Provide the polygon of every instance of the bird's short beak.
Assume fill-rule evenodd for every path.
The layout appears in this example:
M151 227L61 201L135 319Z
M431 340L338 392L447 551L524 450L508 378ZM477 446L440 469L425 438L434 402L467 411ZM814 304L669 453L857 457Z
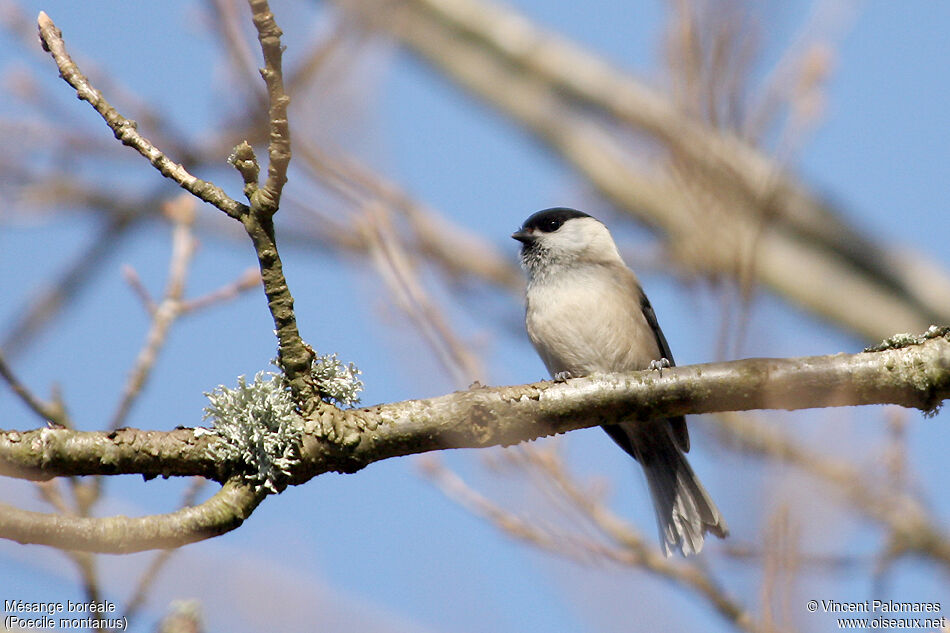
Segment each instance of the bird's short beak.
M530 232L522 229L512 234L511 237L516 240L525 244L529 244L535 240L535 236Z

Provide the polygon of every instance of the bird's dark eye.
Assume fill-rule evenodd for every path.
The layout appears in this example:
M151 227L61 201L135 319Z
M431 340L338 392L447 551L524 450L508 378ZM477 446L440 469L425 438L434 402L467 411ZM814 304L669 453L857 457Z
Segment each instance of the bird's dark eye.
M537 212L528 218L523 225L522 230L540 233L552 233L558 231L568 220L576 218L589 218L590 216L577 210L561 207L557 207Z

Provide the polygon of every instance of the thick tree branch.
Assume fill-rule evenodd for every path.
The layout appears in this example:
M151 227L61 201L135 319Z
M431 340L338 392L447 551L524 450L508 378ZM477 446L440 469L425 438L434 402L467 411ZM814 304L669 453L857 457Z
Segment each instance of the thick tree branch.
M0 434L0 475L9 476L38 481L48 480L58 476L140 474L147 478L198 475L221 482L227 479L235 465L219 463L212 454L213 444L219 439L213 435L196 436L195 429L181 428L170 431L145 431L127 428L110 431L78 431L44 428L28 431L5 431Z
M222 534L240 526L267 494L235 478L225 484L221 490L204 503L167 514L131 518L122 516L94 518L31 512L0 503L0 536L25 544L43 544L65 549L106 553L128 553L154 549L174 548Z
M786 359L754 359L576 379L496 388L477 388L440 397L351 410L324 407L309 419L301 419L299 458L288 473L289 483L299 484L328 471L354 472L381 459L449 448L507 445L586 427L682 414L772 408L795 409L889 403L931 411L950 395L950 328L932 328L924 337L898 337L873 352ZM203 505L164 515L131 519L125 517L93 518L41 514L0 507L0 537L79 550L121 552L173 547L216 535L237 527L267 494L262 487L243 482L246 466L229 447L225 438L209 430L182 428L167 432L120 429L109 433L51 429L0 432L0 474L40 480L56 476L137 473L150 477L199 475L226 483L219 493Z
M921 343L873 352L783 359L752 359L574 379L561 383L549 381L525 385L473 389L430 399L407 401L349 410L327 408L303 422L300 461L294 466L290 481L297 485L327 471L355 471L381 459L450 448L472 448L512 444L577 429L615 423L632 418L648 419L676 415L759 409L797 409L875 404L894 404L930 411L950 396L950 330L943 328ZM0 432L0 474L43 480L54 476L139 473L148 477L200 475L220 482L243 472L243 464L223 462L213 454L220 454L224 441L211 431L182 428L166 432L123 429L107 433L51 429Z

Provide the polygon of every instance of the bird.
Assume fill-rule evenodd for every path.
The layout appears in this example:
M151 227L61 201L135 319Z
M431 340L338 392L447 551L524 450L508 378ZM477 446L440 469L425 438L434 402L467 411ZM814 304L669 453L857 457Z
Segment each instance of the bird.
M588 214L571 208L555 207L532 214L511 237L521 242L520 259L528 278L525 296L525 323L529 339L553 378L558 381L597 374L663 368L675 365L669 346L635 273L625 264L606 225ZM686 556L701 552L706 532L724 538L729 534L725 520L686 460L685 453L689 451L689 436L684 416L653 420L630 419L602 427L611 439L642 465L652 499L663 552L668 558L675 549Z

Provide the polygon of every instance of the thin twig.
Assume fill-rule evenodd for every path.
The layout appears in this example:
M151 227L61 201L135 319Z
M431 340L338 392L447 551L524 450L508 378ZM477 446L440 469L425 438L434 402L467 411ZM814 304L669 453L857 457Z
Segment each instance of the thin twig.
M237 3L231 0L209 0L206 4L212 12L212 23L224 49L227 53L226 57L231 67L240 88L246 90L248 101L254 101L255 109L263 109L266 104L265 96L256 82L252 81L257 73L252 51L247 41L243 36L237 9Z
M57 425L65 427L71 426L69 419L61 403L57 401L45 402L34 395L16 376L4 358L2 351L0 351L0 376L5 380L12 390L24 403L28 407L42 419Z
M638 531L615 515L605 506L576 485L575 479L567 473L559 459L551 459L550 453L529 449L520 452L531 466L540 469L554 481L580 514L596 525L611 542L607 544L594 540L541 529L536 521L523 519L498 506L472 489L459 477L433 460L424 461L425 471L439 486L445 494L473 512L485 518L502 531L514 537L569 559L586 562L592 559L606 559L624 566L643 568L663 578L667 578L700 595L725 618L741 630L758 633L764 630L744 607L722 589L706 570L695 564L672 561L646 545Z
M153 319L157 308L156 303L142 281L136 270L131 265L123 265L122 270L122 274L132 290L139 298L142 303L145 310Z
M469 276L483 280L509 290L521 290L523 286L522 275L510 257L506 257L490 242L469 232L446 217L416 200L395 183L383 177L355 158L335 149L331 152L303 139L297 145L299 155L315 179L320 181L346 200L352 207L361 208L373 201L384 205L405 218L413 234L410 243L406 245L435 263L450 276Z
M384 206L379 204L369 204L367 208L365 228L366 239L370 246L370 253L380 274L400 308L409 316L446 370L452 374L454 382L461 387L467 386L482 375L477 358L451 327L439 308L423 287Z
M884 558L888 560L905 553L912 552L928 556L950 568L950 534L943 530L921 503L906 494L872 484L866 475L847 463L818 454L778 429L762 424L755 424L746 417L733 413L723 413L715 417L720 429L727 433L729 441L744 451L795 465L805 472L835 486L853 508L881 524L888 532L888 551Z
M734 271L736 248L756 248L755 279L785 296L873 340L897 331L917 330L950 319L945 303L939 306L905 271L892 268L890 251L864 237L822 201L755 148L680 114L668 99L594 55L538 27L515 12L487 0L407 0L395 4L384 0L333 0L374 27L395 35L434 66L514 119L558 151L607 198L668 238L679 256L699 245L703 260L680 262L683 271L692 274L699 270L710 276ZM730 190L739 203L722 226L703 224L668 175L640 170L631 138L643 132L659 140L701 172ZM769 230L758 236L761 217L776 217ZM820 287L806 282L820 273L829 282ZM617 125L628 125L635 134L618 134Z
M264 184L258 191L259 198L251 203L273 214L279 206L281 193L287 178L287 169L291 156L290 132L287 114L290 98L284 91L282 71L282 48L280 40L282 33L276 23L266 0L248 0L264 57L265 67L260 71L268 89L269 153L268 176Z
M196 246L196 242L191 231L194 213L193 197L186 196L168 204L166 212L173 220L172 252L169 263L167 287L161 300L152 313L152 323L146 336L145 343L139 353L122 392L122 396L110 421L108 428L115 429L124 424L134 402L141 393L175 320L180 316L186 277Z
M181 165L170 159L137 131L137 124L118 113L91 83L69 56L60 31L45 12L41 11L38 18L39 34L44 47L53 57L59 69L61 77L76 90L78 98L88 102L100 115L112 130L118 140L137 151L151 163L160 173L197 197L213 205L237 220L248 210L246 206L234 200L218 187L191 174Z
M213 291L201 296L183 301L180 305L180 312L183 314L198 311L212 306L221 303L235 299L246 292L260 287L261 281L260 271L255 267L248 269L235 280Z

